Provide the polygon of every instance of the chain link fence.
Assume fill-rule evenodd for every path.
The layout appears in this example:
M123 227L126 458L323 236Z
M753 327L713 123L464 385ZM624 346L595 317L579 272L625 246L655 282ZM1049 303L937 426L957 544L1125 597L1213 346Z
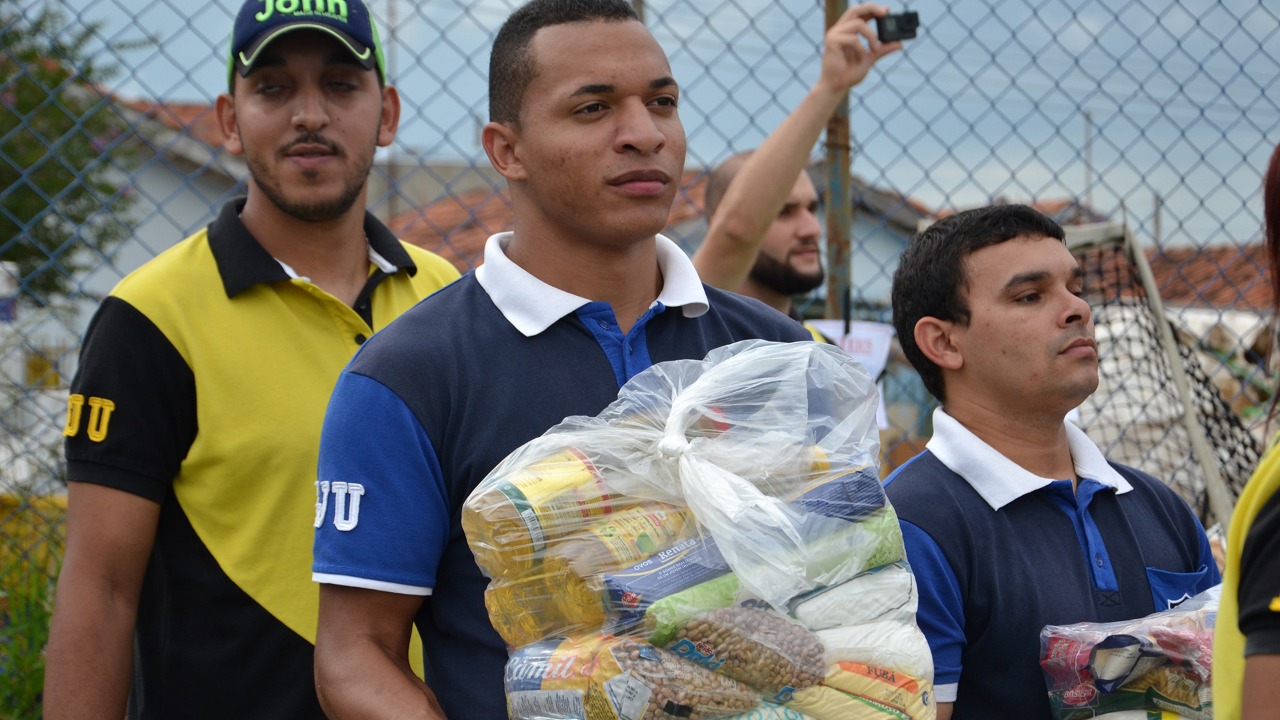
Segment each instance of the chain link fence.
M1280 11L1257 0L968 0L962 4L925 0L911 4L921 19L920 36L879 65L851 97L852 177L849 313L856 320L887 322L889 285L898 254L921 222L958 209L994 202L1030 202L1065 224L1118 223L1132 234L1150 264L1165 310L1202 397L1242 429L1215 448L1226 458L1237 441L1257 448L1277 378L1261 232L1260 174L1280 132L1280 109L1272 89L1280 79ZM59 448L68 383L75 371L80 337L96 304L123 275L211 220L221 203L241 193L247 168L223 150L211 103L226 86L227 36L237 5L233 0L0 0L0 426L0 678L24 673L19 645L2 635L38 628L61 545L63 472ZM407 239L438 251L465 270L479 262L484 238L511 223L506 198L478 143L486 115L486 75L490 40L516 0L371 0L405 110L395 146L380 153L370 187L370 208ZM668 234L691 250L706 230L701 213L703 169L758 143L793 109L818 75L825 7L815 0L644 0L643 17L671 58L689 142L685 187L672 213ZM913 372L894 354L884 374L886 469L915 453L928 438L930 403ZM811 316L836 315L821 291L800 302ZM1156 358L1134 355L1119 364L1118 384ZM1198 508L1205 508L1203 481L1178 485ZM21 700L0 696L0 714L21 712ZM1108 401L1096 398L1088 417L1107 417Z

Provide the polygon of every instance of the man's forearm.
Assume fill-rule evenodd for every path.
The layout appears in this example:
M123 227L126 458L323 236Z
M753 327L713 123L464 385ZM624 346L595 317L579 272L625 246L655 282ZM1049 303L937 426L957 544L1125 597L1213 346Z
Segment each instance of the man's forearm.
M1260 720L1264 718L1274 718L1280 705L1280 655L1251 655L1246 658L1243 682L1243 695L1241 701L1241 720Z
M132 669L133 636L136 619L136 605L112 595L110 590L102 588L91 589L64 573L59 582L55 611L50 626L43 697L43 717L47 720L119 720L125 715Z
M430 688L413 674L407 662L399 662L371 639L348 644L341 652L316 652L316 685L321 704L330 720L356 719L369 720L401 718L407 720L444 720L444 713Z
M321 705L331 720L371 720L400 718L407 720L444 720L445 716L432 690L414 675L408 660L409 643L413 619L422 603L423 597L382 592L322 583L315 660L315 680Z

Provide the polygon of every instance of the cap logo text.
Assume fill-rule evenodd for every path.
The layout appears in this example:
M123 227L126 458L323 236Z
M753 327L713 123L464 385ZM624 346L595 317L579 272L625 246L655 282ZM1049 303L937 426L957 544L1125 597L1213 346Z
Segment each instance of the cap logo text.
M347 0L264 0L265 8L254 16L260 22L264 22L278 12L282 15L324 15L336 18L346 22L348 18Z

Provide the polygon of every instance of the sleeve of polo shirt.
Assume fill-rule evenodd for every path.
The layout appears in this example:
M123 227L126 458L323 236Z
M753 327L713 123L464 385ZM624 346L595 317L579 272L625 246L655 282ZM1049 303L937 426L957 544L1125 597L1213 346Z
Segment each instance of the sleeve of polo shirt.
M90 322L81 351L79 368L71 386L64 435L69 480L108 486L161 503L189 450L197 432L195 382L192 370L170 340L146 315L124 300L113 296L105 299Z
M1245 655L1264 654L1280 654L1280 492L1271 496L1261 508L1246 536L1241 557L1238 594L1239 602L1239 627L1246 640Z
M901 523L907 559L916 578L919 590L919 604L917 612L917 623L928 641L933 656L935 694L937 702L954 702L957 696L962 654L965 644L963 600L954 572L939 546L928 533L904 519Z
M330 400L322 431L318 470L313 579L321 583L351 586L404 594L429 595L436 582L438 565L449 535L449 511L440 466L424 428L402 400L384 385L366 376L343 371Z

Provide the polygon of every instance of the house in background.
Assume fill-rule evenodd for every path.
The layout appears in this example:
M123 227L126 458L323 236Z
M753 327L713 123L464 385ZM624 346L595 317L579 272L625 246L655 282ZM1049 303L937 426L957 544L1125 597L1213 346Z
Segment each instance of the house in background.
M1244 245L1213 245L1200 248L1194 247L1162 248L1146 252L1166 310L1178 322L1178 328L1198 350L1201 365L1232 409L1247 423L1260 421L1265 415L1280 378L1280 361L1275 352L1275 336L1269 320L1273 297L1270 275L1270 261L1262 243Z
M222 147L225 139L209 104L159 103L136 100L118 100L121 112L132 128L132 141L141 149L135 167L120 169L121 181L135 200L127 219L133 226L132 235L105 256L99 264L80 280L80 289L94 302L100 300L125 275L212 220L223 203L242 192L242 183L248 172L243 160L226 152Z
M20 487L48 493L57 488L43 487L61 475L48 469L61 461L59 452L67 386L76 369L80 340L100 300L128 273L208 221L224 200L234 195L246 172L242 162L221 150L222 138L208 106L146 103L115 98L116 106L131 130L125 141L134 151L129 166L117 166L113 171L120 186L136 200L124 220L134 227L127 238L92 261L92 269L76 279L73 293L67 300L39 308L18 299L0 319L0 413L5 417L0 456L0 489Z
M1269 279L1270 263L1263 245L1255 243L1242 245L1226 244L1144 248L1144 254L1167 317L1179 336L1180 344L1192 349L1201 367L1228 405L1247 425L1261 419L1280 378L1280 358L1275 357L1273 329L1268 321L1273 294ZM1086 272L1086 290L1103 304L1146 303L1140 277L1118 248L1110 250L1099 248L1086 250L1078 255Z

